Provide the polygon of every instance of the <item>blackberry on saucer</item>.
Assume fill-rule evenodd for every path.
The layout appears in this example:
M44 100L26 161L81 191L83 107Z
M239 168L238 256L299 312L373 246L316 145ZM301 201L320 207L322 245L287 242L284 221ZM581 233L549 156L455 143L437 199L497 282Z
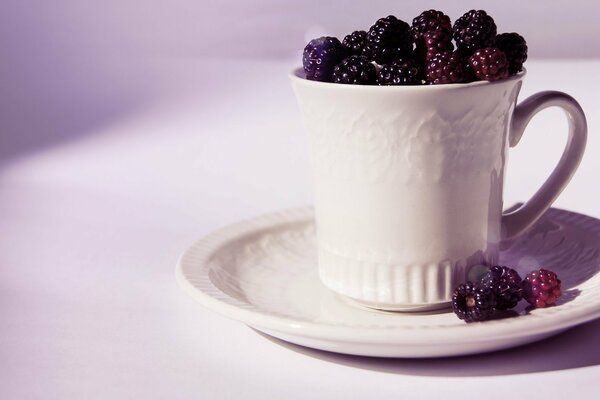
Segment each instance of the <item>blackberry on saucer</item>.
M535 308L543 308L554 305L556 301L561 295L561 282L556 273L545 269L541 269L528 273L522 283L523 293L523 298Z
M303 50L303 66L307 79L312 80L328 82L332 82L332 74L335 66L343 60L347 55L347 50L338 39L334 37L324 36L310 41Z
M482 278L481 283L485 286L490 288L494 292L496 300L496 309L501 310L507 310L515 307L522 298L522 289L521 285L522 279L518 272L511 268L504 266L492 266L484 277Z
M462 320L469 322L483 321L492 317L495 312L495 296L491 289L475 283L468 282L458 286L454 292L452 298L452 307L455 314Z

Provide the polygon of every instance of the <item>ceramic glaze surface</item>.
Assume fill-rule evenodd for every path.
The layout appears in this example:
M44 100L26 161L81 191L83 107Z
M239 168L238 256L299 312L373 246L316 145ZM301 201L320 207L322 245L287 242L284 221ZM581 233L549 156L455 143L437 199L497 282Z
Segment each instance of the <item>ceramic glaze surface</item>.
M397 313L364 309L325 287L318 277L317 252L313 209L307 208L268 215L228 227L196 243L181 257L177 270L178 282L195 298L207 307L279 338L306 346L342 353L390 357L426 357L456 355L495 350L538 340L600 315L600 220L565 211L552 209L520 239L501 243L500 262L513 266L522 274L542 265L557 272L563 283L563 294L556 307L528 311L523 300L508 318L467 325L450 311L416 313Z
M318 253L321 278L327 286L352 298L381 305L395 304L407 307L447 302L454 287L466 277L467 266L496 260L500 234L501 198L509 122L521 82L516 79L502 85L486 85L463 90L388 91L382 90L340 92L339 85L320 86L296 84L295 88L310 137L311 157L314 174L316 215L319 248Z
M471 266L483 263L489 264L497 262L502 223L502 192L513 114L523 74L500 82L420 87L376 87L318 83L293 76L292 81L309 136L311 161L314 175L315 205L320 279L329 288L372 307L399 310L434 308L449 301L453 289L464 280Z

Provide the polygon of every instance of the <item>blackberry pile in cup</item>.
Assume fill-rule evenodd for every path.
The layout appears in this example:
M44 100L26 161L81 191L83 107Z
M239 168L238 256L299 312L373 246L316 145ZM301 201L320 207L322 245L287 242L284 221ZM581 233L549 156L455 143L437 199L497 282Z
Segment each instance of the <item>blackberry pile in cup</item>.
M527 47L525 39L517 33L497 33L496 21L483 10L470 10L455 21L453 26L449 17L441 11L428 10L413 19L412 25L391 15L380 19L367 31L359 30L348 34L341 42L338 38L326 36L311 40L303 50L303 66L307 79L333 83L368 85L410 85L464 83L480 80L493 81L504 79L521 71L527 56Z

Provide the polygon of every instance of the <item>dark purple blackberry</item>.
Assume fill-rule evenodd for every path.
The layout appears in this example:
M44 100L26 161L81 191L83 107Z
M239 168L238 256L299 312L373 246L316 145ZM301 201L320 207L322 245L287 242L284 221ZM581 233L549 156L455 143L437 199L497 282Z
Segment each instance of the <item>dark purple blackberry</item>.
M418 85L422 83L422 71L420 65L412 59L406 58L404 59L400 59L392 63L384 65L379 71L377 75L377 81L378 85Z
M419 38L426 32L437 30L442 30L452 35L452 26L450 18L442 12L433 9L431 10L423 11L420 15L414 18L412 22L412 26L411 30L415 39Z
M377 73L375 67L366 57L354 55L345 59L333 69L333 82L347 84L375 84Z
M458 286L454 292L452 298L452 309L459 318L467 322L482 321L491 317L495 311L495 296L491 289L475 283L468 282Z
M444 52L436 55L426 62L426 81L431 84L438 84L461 83L470 81L470 73L467 66L466 60L461 57L457 52Z
M437 54L449 51L451 52L454 50L454 46L452 42L452 35L446 31L440 30L425 32L421 37L416 40L416 48L415 52L419 60L425 61L431 58Z
M496 36L495 42L495 46L501 50L506 54L509 64L509 74L513 75L521 71L523 64L527 58L527 52L528 48L525 39L517 33L504 33Z
M304 49L303 56L303 65L307 80L312 80L330 82L332 81L333 68L347 56L347 50L336 37L320 37L309 42Z
M349 54L356 55L361 55L363 51L367 35L367 31L360 30L359 31L355 31L350 34L345 36L342 43L348 50Z
M506 55L500 50L496 48L484 48L476 51L469 59L469 65L472 71L478 80L494 81L506 78L509 74L508 69L509 64Z
M561 295L561 281L553 271L541 269L528 273L522 283L523 293L523 298L529 303L536 308L542 308L554 305L556 301Z
M366 56L371 60L375 61L380 64L389 63L402 57L411 55L413 50L413 40L409 25L405 22L391 15L380 19L369 29L363 53Z
M496 301L496 309L501 310L507 310L515 307L522 298L522 289L521 285L522 279L516 270L504 266L492 266L486 275L481 279L481 284L492 289L495 295Z
M454 22L453 33L459 53L466 57L470 56L475 50L487 47L492 46L497 32L496 25L492 17L487 14L484 10L470 10Z

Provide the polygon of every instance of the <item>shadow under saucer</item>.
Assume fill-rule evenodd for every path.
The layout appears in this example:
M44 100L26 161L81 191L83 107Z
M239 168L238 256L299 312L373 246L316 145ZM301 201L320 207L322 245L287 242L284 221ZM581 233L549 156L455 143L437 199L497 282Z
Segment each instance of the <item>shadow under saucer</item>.
M505 350L474 355L439 358L383 358L349 355L319 350L290 343L276 338L252 328L257 333L274 343L301 354L331 363L362 369L394 374L420 376L453 377L489 376L523 374L572 369L600 365L600 348L597 334L600 330L600 319L575 327L563 333L541 341Z

